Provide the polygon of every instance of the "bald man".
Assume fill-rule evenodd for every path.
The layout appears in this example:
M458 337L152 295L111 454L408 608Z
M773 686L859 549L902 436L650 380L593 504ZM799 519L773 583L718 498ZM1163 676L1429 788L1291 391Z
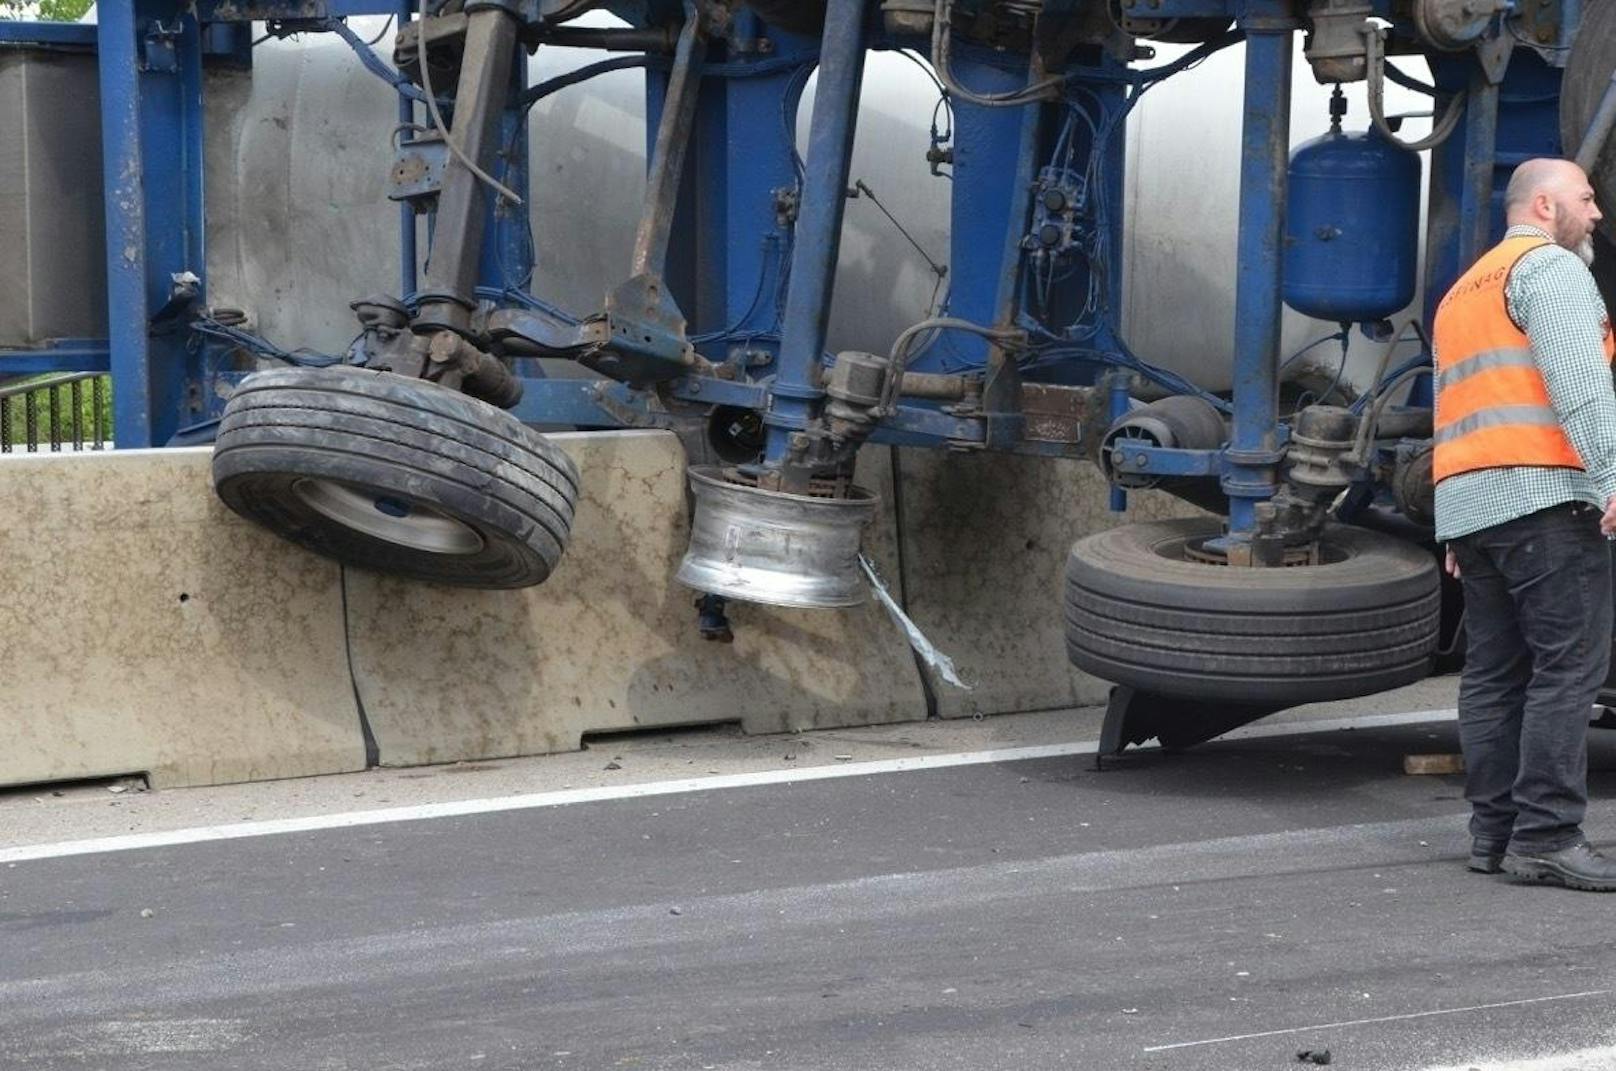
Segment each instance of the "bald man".
M1459 279L1438 307L1433 331L1437 386L1434 476L1437 538L1447 544L1447 568L1464 586L1467 646L1459 699L1460 738L1466 762L1473 869L1591 891L1616 891L1616 861L1591 848L1580 829L1586 807L1588 720L1610 665L1612 619L1611 533L1616 532L1616 405L1610 369L1614 346L1607 314L1590 272L1594 226L1602 218L1587 176L1572 162L1539 158L1519 165L1506 189L1507 234Z

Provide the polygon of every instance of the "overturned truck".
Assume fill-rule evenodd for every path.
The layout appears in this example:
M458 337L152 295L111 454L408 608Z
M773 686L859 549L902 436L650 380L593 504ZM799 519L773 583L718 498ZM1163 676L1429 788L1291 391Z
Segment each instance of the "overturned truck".
M859 540L878 498L854 479L861 450L895 444L958 458L996 454L1091 461L1103 471L1115 511L1138 491L1162 490L1184 503L1183 516L1111 527L1071 546L1063 590L1048 593L1074 665L1114 684L1103 749L1152 739L1184 747L1286 706L1374 693L1420 679L1459 644L1463 615L1431 546L1431 353L1424 326L1445 287L1501 233L1500 191L1514 161L1562 152L1585 160L1603 198L1616 204L1616 8L1557 0L1522 7L1437 0L828 0L821 2L477 0L136 3L103 5L97 30L107 184L108 340L120 445L214 442L213 481L229 508L319 555L432 584L504 589L542 584L562 562L581 491L579 469L538 427L671 429L689 457L690 543L677 572L697 603L690 626L724 639L731 600L834 611L865 599ZM201 221L197 113L204 63L250 64L253 43L311 34L337 36L398 95L387 196L400 207L397 291L350 295L354 340L334 353L281 348L215 304L181 252ZM1227 51L1238 55L1240 114L1230 337L1222 379L1182 352L1172 362L1129 345L1121 299L1129 278L1128 123L1142 97ZM914 60L932 86L926 172L947 185L948 255L923 318L829 351L830 322L848 202L877 196L851 169L868 57L892 52ZM625 69L645 74L646 184L625 268L592 308L576 313L534 283L535 261L578 255L536 240L528 201L547 175L532 163L527 113L550 96ZM1281 327L1284 310L1326 327L1335 373L1297 381ZM1294 149L1292 94L1299 73L1332 90ZM563 47L604 55L530 85L525 57ZM1386 107L1389 92L1429 99L1430 131L1418 137ZM86 29L17 24L7 37L42 48ZM396 17L383 36L366 41L346 21L361 14ZM64 369L87 347L25 340ZM1169 306L1129 311L1133 322L1182 314ZM1171 177L1193 192L1205 175Z

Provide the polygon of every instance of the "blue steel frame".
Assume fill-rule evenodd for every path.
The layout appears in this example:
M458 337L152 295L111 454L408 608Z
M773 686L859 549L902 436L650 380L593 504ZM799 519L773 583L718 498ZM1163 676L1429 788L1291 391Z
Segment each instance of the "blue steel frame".
M1255 530L1255 506L1275 493L1275 470L1280 458L1278 407L1282 273L1285 220L1294 22L1285 4L1271 0L1252 0L1241 23L1246 31L1245 86L1236 277L1236 317L1233 376L1234 413L1222 485L1230 500L1230 533L1241 534Z
M206 301L203 211L202 65L198 22L169 0L134 0L106 5L99 13L98 45L103 135L103 179L106 203L108 315L115 432L119 445L157 445L201 414L200 398L193 388L200 369L182 315L188 300Z
M754 409L763 415L768 460L778 460L820 406L824 342L866 49L917 46L883 35L876 0L831 0L826 35L818 42L768 30L750 11L739 12L728 55L708 66L675 231L668 281L691 320L691 340L704 357L748 369L742 379L690 375L666 385L674 399ZM185 329L187 314L206 302L202 189L202 24L265 17L413 16L409 0L103 1L99 27L0 22L0 42L96 49L100 58L110 339L79 339L3 355L6 373L111 370L117 445L150 446L187 440L185 429L216 415L226 352ZM1121 205L1123 147L1119 121L1146 81L1097 51L1066 72L1075 90L1065 102L992 109L954 101L953 223L948 314L985 325L1025 328L1034 360L970 335L936 336L911 357L916 371L982 371L986 413L974 420L922 405L905 405L878 426L872 441L919 445L968 444L1027 453L1074 454L1075 445L1024 441L1013 397L1021 378L1102 386L1114 416L1128 405L1123 372L1140 368L1116 334L1116 300L1096 311L1080 300L1098 270L1110 295L1120 294L1121 257L1076 267L1031 307L1025 242L1038 177L1062 145L1098 159L1099 204ZM1290 0L1153 0L1152 18L1235 18L1246 39L1232 439L1225 451L1133 450L1137 473L1219 476L1230 501L1231 530L1237 538L1253 530L1255 506L1272 495L1287 430L1278 418L1279 321L1292 53L1298 5ZM1560 72L1519 48L1501 84L1492 84L1471 55L1433 57L1437 85L1444 92L1469 91L1463 127L1437 152L1431 182L1427 294L1429 302L1500 230L1499 190L1515 162L1559 149L1553 113ZM659 422L648 393L619 384L538 379L526 361L526 396L515 413L531 422L605 427ZM525 286L535 252L520 212L497 212L483 256L483 285L501 294ZM1029 58L961 47L952 74L973 91L1017 89L1029 79ZM526 70L517 70L502 135L512 149L502 179L525 192L529 155L518 97ZM818 64L819 83L805 164L796 158L793 116L808 73ZM400 219L400 294L416 290L417 220L406 206ZM648 62L647 92L653 130L667 80ZM669 3L613 6L632 20L667 13ZM1122 212L1092 219L1119 250ZM1578 10L1577 0L1561 0L1567 41ZM414 121L414 104L400 92L399 120ZM1373 0L1378 15L1391 18L1391 0ZM794 222L785 207L793 190L800 196ZM1072 122L1072 107L1084 107L1087 125ZM767 38L772 49L740 47Z

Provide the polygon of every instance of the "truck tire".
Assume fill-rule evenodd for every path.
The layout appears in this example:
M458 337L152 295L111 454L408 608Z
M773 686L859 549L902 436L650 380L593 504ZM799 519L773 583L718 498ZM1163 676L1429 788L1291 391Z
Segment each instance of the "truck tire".
M230 509L308 550L358 568L453 586L505 589L541 584L557 566L569 537L580 482L575 464L562 450L506 412L430 382L353 368L296 369L260 372L246 378L227 404L216 441L212 470L216 492Z
M1066 570L1065 619L1068 656L1079 669L1145 693L1228 703L1286 706L1367 695L1417 681L1429 674L1438 639L1440 600L1438 564L1428 552L1387 535L1347 526L1328 526L1322 538L1324 564L1273 568L1229 567L1188 559L1185 550L1223 531L1217 518L1192 518L1118 527L1086 538L1072 546Z

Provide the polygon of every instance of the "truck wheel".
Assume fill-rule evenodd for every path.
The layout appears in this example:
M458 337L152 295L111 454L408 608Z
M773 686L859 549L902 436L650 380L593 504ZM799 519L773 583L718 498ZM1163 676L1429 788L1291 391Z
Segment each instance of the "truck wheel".
M227 404L217 437L211 472L218 495L232 510L307 549L354 567L449 585L482 588L518 588L542 583L556 567L569 537L579 485L577 467L563 451L507 413L459 393L419 380L352 368L272 370L247 377Z
M1210 564L1195 550L1223 530L1217 518L1195 518L1124 526L1087 537L1072 546L1066 570L1065 617L1068 654L1074 665L1099 677L1147 693L1228 703L1286 706L1367 695L1417 681L1429 674L1438 638L1440 599L1437 563L1428 552L1384 534L1343 526L1328 526L1322 538L1322 564L1257 569Z

